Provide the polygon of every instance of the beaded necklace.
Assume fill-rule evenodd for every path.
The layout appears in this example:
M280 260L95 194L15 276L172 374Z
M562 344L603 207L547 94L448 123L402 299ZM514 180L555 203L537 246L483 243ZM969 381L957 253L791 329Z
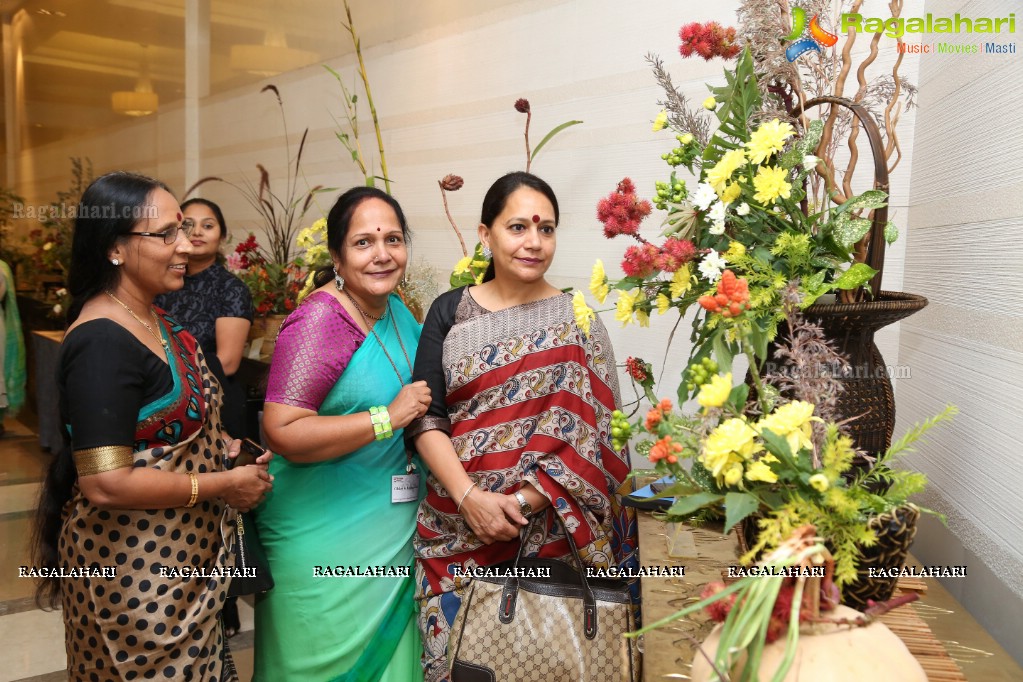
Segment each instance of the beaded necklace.
M400 384L404 386L405 383L399 371L395 362L387 350L385 345L376 332L373 325L369 323L368 316L355 301L347 291L343 289L342 291L353 304L362 317L364 323L372 335L376 340L384 354L390 363L398 378ZM379 320L390 317L391 322L407 365L411 374L413 370L408 354L393 316L390 313L389 301L381 318L372 318Z

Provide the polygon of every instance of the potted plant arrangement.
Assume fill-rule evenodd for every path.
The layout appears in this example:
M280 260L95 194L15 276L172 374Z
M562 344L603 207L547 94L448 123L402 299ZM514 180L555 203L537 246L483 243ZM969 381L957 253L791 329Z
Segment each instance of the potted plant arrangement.
M621 278L609 278L600 260L594 266L589 292L602 305L614 291L616 320L646 326L652 314L693 312L690 360L674 396L663 398L654 392L652 367L638 358L628 358L625 368L653 406L636 424L619 412L611 423L618 446L633 438L637 450L674 481L661 495L674 498L668 520L723 518L726 529L739 525L750 530L743 562L773 561L794 537L814 538L798 552L783 550L783 562L813 556L831 566L824 590L808 589L809 599L838 602L838 594L864 608L889 597L896 581L860 587L870 553L882 538L902 541L897 552L882 554L885 567L901 563L913 535L918 511L907 499L926 484L924 475L890 467L929 428L954 414L951 407L891 444L894 410L889 378L873 371L883 363L873 344L873 331L927 304L925 298L879 290L885 245L897 238L897 228L887 220L887 173L899 160L896 121L915 90L896 73L871 84L861 75L854 101L842 98L850 52L820 51L807 68L785 58L783 36L796 41L801 10L759 0L747 0L741 4L739 32L713 23L682 26L682 57L737 59L700 110L690 106L657 57L647 57L666 94L652 128L673 133L677 145L662 156L671 174L656 185L653 200L644 199L628 177L597 205L606 238L626 237L636 241L623 253ZM716 658L717 674L755 680L773 611L783 599L777 591L752 601L750 592L736 599L731 622L745 625L725 637L725 651ZM840 184L835 159L839 139L853 146L862 126L874 158L874 181L861 191L853 191L854 152ZM803 599L788 596L792 611L785 657L772 679L784 679L794 651ZM643 237L639 227L655 208L666 213L658 240ZM594 313L578 294L577 319L582 327ZM888 386L865 392L855 382L862 376ZM734 359L744 357L749 377L733 376ZM729 652L750 647L750 659L744 667ZM701 408L689 415L676 408L695 398ZM812 120L807 111L827 104L822 118ZM705 114L712 111L718 124L712 131Z

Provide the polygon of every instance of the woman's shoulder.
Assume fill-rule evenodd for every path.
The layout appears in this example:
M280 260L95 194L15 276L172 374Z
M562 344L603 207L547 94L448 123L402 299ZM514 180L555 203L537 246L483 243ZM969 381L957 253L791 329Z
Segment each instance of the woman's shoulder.
M434 317L443 320L454 321L456 311L464 298L472 298L465 295L468 290L468 286L463 286L448 291L441 294L435 299L431 306L427 318Z
M105 318L94 318L94 319L78 322L66 332L61 344L61 356L65 359L82 355L91 355L123 358L125 363L134 364L136 356L149 351L131 332L116 322Z

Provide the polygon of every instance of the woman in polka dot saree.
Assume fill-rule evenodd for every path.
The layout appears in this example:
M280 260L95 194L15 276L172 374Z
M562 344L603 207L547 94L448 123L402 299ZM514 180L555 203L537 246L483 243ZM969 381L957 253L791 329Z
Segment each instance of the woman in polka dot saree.
M84 192L72 248L70 325L62 346L57 379L68 447L55 458L42 492L35 562L51 579L41 586L40 596L59 597L65 624L68 671L71 681L154 679L221 681L237 679L219 619L233 567L235 510L251 509L271 487L264 464L224 470L229 451L220 421L220 389L193 337L151 307L153 295L180 285L189 242L179 229L181 217L175 198L158 181L127 173L115 173L99 178ZM112 206L121 218L90 219L89 207Z

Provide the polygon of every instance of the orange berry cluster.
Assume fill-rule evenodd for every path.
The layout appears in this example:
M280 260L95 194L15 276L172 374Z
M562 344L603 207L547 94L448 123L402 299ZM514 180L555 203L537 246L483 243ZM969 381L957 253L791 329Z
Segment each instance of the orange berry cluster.
M748 281L744 278L737 278L731 270L725 270L719 280L716 295L704 295L698 299L698 303L705 309L712 313L719 312L726 318L735 317L739 315L748 308L749 300Z

